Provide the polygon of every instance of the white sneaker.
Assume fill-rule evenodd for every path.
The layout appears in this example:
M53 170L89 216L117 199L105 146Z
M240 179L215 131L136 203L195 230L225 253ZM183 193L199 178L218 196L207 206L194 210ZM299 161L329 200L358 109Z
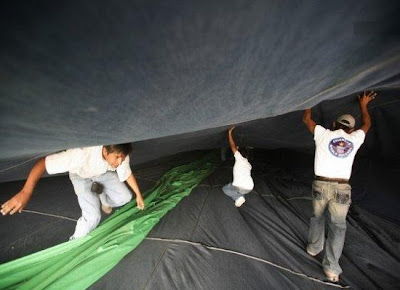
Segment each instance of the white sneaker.
M112 212L112 208L113 207L109 206L102 204L102 208L101 206L103 212L108 215Z
M307 250L307 252L310 256L315 257L317 254L309 250L307 246L306 252Z
M111 214L112 211L112 207L107 204L107 203L103 201L103 197L104 198L102 194L99 194L98 196L100 200L101 204L101 208L104 213L108 215Z
M328 280L331 282L337 283L339 280L339 275L338 275L333 272L328 270L324 270L325 273Z
M243 203L245 203L246 200L245 199L243 196L239 197L235 202L235 206L237 207L241 207Z

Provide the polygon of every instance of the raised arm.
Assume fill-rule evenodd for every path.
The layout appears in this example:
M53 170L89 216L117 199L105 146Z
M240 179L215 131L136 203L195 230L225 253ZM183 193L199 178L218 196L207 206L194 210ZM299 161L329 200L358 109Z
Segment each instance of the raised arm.
M4 216L8 214L12 215L17 212L21 212L25 207L29 200L38 181L44 173L45 169L45 158L42 158L36 163L30 172L24 186L20 192L15 195L9 200L2 204L1 208L1 212Z
M314 134L314 132L316 125L315 121L312 119L311 114L311 109L309 108L310 109L306 109L303 116L303 121L307 127L309 131L313 134Z
M358 96L361 111L362 115L362 121L363 123L360 129L363 130L366 135L371 126L371 119L368 111L367 106L370 101L374 99L377 94L373 91L369 92L367 95L365 91L364 92L363 96Z
M230 128L228 132L228 135L230 147L232 151L233 154L235 154L237 150L237 146L236 146L232 133L233 135L232 131L234 130L235 126L234 126Z

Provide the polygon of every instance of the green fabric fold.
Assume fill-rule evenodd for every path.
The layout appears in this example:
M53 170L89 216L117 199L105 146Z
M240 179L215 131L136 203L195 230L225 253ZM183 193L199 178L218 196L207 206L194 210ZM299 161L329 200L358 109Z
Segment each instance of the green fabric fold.
M134 200L118 210L87 236L83 238L67 242L16 260L0 265L0 289L86 289L110 270L126 255L138 246L156 223L184 197L188 195L199 183L211 173L217 163L216 154L209 153L200 160L171 169L162 176L155 186L144 194L146 207L144 211L139 211L136 207L136 201Z

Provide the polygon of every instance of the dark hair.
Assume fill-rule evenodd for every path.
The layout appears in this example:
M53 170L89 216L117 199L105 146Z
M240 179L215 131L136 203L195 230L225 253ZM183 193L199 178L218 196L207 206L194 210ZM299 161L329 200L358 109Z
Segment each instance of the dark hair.
M129 155L132 151L132 147L131 143L123 143L125 144L121 144L105 145L104 147L107 151L107 153L111 153L115 152L124 154L125 155Z
M345 131L346 133L350 133L348 132L351 131L352 128L349 128L349 127L337 122L335 122L335 126L334 126L335 128L333 129L337 130L341 129Z

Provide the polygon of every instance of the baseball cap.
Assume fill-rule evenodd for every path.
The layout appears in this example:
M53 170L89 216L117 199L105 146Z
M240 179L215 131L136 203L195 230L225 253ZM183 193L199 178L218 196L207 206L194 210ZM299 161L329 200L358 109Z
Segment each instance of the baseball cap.
M354 128L355 124L355 120L353 116L349 114L346 114L339 116L336 121L341 124L350 128Z

